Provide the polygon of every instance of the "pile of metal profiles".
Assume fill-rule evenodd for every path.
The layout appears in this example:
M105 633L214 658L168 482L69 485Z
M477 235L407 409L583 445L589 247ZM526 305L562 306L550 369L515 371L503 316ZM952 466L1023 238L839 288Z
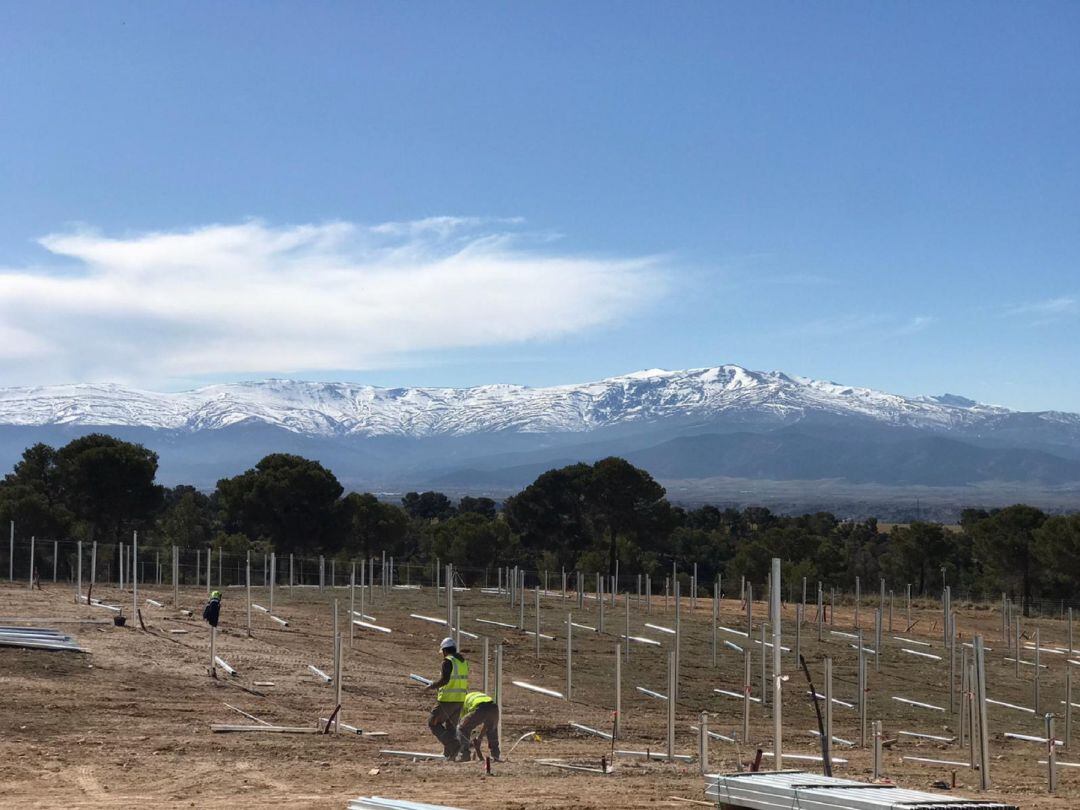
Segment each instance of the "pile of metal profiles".
M447 806L422 803L403 800L397 800L379 797L361 797L349 801L348 810L459 810L461 809Z
M1018 810L1018 806L989 800L977 800L830 777L800 771L781 771L706 775L706 795L725 807L752 810L772 810L776 808L807 810Z
M29 627L0 626L0 646L10 646L41 650L82 652L84 651L71 636L54 629Z

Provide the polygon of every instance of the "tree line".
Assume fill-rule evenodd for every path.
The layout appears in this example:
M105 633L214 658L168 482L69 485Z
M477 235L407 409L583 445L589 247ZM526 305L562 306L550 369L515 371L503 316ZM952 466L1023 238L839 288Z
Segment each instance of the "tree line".
M663 576L675 561L683 573L698 565L699 582L766 579L771 557L782 558L784 582L806 581L850 592L857 576L869 592L882 577L898 590L911 582L915 594L938 594L944 581L960 592L993 599L1004 590L1015 600L1069 599L1080 584L1080 515L1050 515L1023 503L995 510L965 509L958 527L923 521L882 530L876 520L848 521L825 512L795 516L778 515L765 508L682 507L669 501L663 487L644 471L617 457L550 470L501 504L483 496L453 500L441 492L409 492L396 504L367 493L346 492L332 472L316 461L289 454L270 454L238 476L221 479L210 494L185 485L168 488L155 483L159 458L146 447L94 433L57 448L40 443L30 447L0 483L0 522L15 521L22 536L121 542L137 529L144 544L241 552L247 549L354 559L386 553L401 562L425 564L438 559L472 570L519 564L529 569L612 573L617 559L623 571Z

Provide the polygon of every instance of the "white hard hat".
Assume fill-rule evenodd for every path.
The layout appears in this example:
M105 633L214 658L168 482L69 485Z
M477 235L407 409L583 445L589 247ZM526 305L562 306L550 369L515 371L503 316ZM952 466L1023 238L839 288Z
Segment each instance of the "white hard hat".
M440 650L452 649L456 649L456 644L455 640L451 637L447 637L442 640L440 647Z

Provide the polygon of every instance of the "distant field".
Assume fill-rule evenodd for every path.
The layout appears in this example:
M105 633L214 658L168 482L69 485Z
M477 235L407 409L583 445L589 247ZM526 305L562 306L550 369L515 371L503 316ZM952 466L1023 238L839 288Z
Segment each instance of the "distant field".
M880 533L888 533L897 528L907 528L911 526L911 523L902 523L878 522L878 529ZM943 528L948 532L958 533L962 530L960 524L948 523L943 523Z

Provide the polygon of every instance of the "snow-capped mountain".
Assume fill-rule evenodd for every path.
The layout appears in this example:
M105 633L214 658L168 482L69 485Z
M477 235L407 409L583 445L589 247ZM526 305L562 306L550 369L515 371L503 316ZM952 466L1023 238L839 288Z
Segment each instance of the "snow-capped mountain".
M647 370L579 385L537 388L515 385L488 385L470 388L384 388L346 383L321 383L275 380L210 386L182 393L162 394L108 385L82 385L0 389L0 424L26 426L60 425L141 427L191 432L220 429L244 423L262 423L307 436L388 436L411 437L458 436L509 431L520 433L578 433L619 426L645 425L670 420L707 423L721 417L748 416L787 424L814 415L865 418L884 425L948 431L989 429L1014 412L951 395L914 398L774 372L755 372L733 365L681 371ZM1079 415L1050 412L1031 415L1034 420L1080 426Z
M160 455L159 479L167 484L188 483L210 489L219 478L240 473L271 452L290 452L321 461L350 486L380 491L430 487L497 494L515 491L552 467L619 454L651 472L677 493L720 493L726 485L740 500L770 481L802 492L835 492L837 487L872 485L910 493L905 487L1007 487L1011 499L1055 492L1069 504L1080 481L1080 415L1056 412L1026 413L978 403L960 396L909 397L784 374L727 366L681 371L647 370L584 384L537 388L514 385L488 385L471 388L381 388L356 384L274 380L211 386L187 392L163 394L102 384L0 389L0 469L10 469L27 446L41 441L56 447L89 432L105 432L146 445Z

